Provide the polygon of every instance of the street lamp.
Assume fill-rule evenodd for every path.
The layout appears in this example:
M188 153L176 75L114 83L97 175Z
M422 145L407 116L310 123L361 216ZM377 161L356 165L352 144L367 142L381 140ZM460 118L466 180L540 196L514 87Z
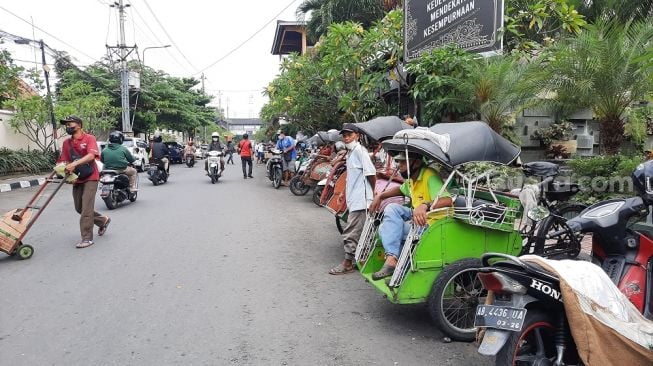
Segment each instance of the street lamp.
M46 95L47 101L48 111L52 126L52 135L54 152L58 154L57 138L58 138L57 134L58 128L55 118L50 86L49 79L50 67L46 64L45 49L45 44L43 40L38 41L20 37L20 38L13 39L15 43L21 45L27 45L33 42L38 43L41 51L42 59L42 68L44 72L44 77L46 85Z
M146 47L143 49L143 53L142 62L143 66L145 66L145 51L149 49L162 48L167 48L172 46L168 44L169 45L158 46L154 46Z

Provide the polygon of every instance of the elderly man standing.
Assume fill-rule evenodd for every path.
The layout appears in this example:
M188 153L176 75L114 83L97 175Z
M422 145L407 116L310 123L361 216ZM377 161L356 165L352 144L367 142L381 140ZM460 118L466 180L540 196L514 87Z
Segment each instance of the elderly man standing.
M328 272L333 275L339 275L353 272L355 251L365 223L368 209L374 197L373 188L376 182L376 171L368 152L359 142L359 135L357 127L353 124L347 122L340 132L347 149L347 155L346 164L347 168L346 187L346 199L348 211L347 224L342 233L344 248L344 260Z

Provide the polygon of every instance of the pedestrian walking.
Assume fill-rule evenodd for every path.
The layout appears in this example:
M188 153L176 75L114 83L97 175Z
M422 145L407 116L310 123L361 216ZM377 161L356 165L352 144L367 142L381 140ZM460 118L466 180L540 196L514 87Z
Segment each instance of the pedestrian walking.
M253 148L251 142L248 138L248 134L245 133L242 140L238 143L238 151L240 155L244 179L253 178L252 173L252 160ZM246 172L246 165L248 166L248 170Z
M346 123L340 132L347 149L346 163L347 167L346 188L346 201L349 212L347 219L347 224L342 233L344 252L344 260L328 272L333 275L339 275L354 272L354 255L366 220L367 210L373 199L373 188L376 183L376 171L366 148L359 143L359 133L357 128L354 124Z
M233 157L234 151L235 153L235 148L234 144L232 140L229 140L227 143L227 150L228 158L226 164L228 164L231 162L232 166L234 164Z
M75 247L80 248L85 248L93 244L93 224L99 227L98 236L104 235L111 221L109 217L100 214L94 210L95 196L98 188L99 172L95 160L100 156L96 139L93 135L84 131L81 118L74 116L67 116L59 122L65 125L67 134L72 136L64 141L57 163L66 163L65 169L66 173L74 173L79 177L73 184L72 194L75 209L80 215L80 226L81 240Z

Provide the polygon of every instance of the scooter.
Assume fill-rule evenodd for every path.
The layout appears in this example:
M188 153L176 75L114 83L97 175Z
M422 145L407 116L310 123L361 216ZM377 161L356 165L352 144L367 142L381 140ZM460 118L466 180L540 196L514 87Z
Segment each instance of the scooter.
M478 305L474 325L487 328L478 353L486 355L496 355L496 365L513 364L528 360L530 365L551 364L558 365L579 364L580 357L571 336L561 294L560 279L542 268L513 257L490 253L483 257L483 268L479 269L478 277L484 288L494 293L484 305ZM648 208L653 202L653 175L649 175L639 185L639 196L625 199L614 199L600 202L589 207L578 216L566 221L563 230L547 233L548 238L565 238L570 241L580 241L580 234L592 233L592 262L600 267L607 275L606 280L611 281L646 319L653 320L653 234L630 229L628 224L639 216L644 218L648 213ZM653 173L653 162L648 162L639 166L633 175L633 180L638 188L636 175L648 169ZM496 262L490 267L492 257L502 257L507 260Z
M191 168L193 167L195 163L195 159L193 154L187 154L186 157L186 163L187 167Z
M271 156L268 160L266 164L266 173L267 177L271 180L274 188L278 189L281 184L283 172L283 168L282 161L283 157L282 155L282 151L275 148L270 150Z
M208 175L211 179L211 183L214 184L218 181L221 176L221 157L223 156L223 152L219 151L209 151L207 159L208 169Z
M102 170L100 174L101 191L100 196L109 210L115 209L119 203L128 199L131 202L135 202L137 198L137 191L132 192L130 188L130 184L128 176L115 170ZM136 175L136 187L138 187L138 175Z
M165 169L165 164L161 161L157 159L152 159L148 168L147 172L149 180L156 186L163 183L167 182L168 175Z

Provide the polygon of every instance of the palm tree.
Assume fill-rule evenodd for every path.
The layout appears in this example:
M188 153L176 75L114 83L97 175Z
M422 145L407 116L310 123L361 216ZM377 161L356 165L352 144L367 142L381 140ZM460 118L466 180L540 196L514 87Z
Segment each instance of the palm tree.
M611 155L617 153L623 138L625 113L628 107L637 101L644 99L651 90L651 70L643 65L647 49L653 42L653 24L649 22L630 23L622 24L600 20L591 27L576 37L567 39L553 46L550 53L543 54L541 59L542 71L537 75L536 80L548 95L557 95L552 101L559 108L570 110L590 107L600 122L600 143L606 153Z
M301 20L310 12L310 19L307 24L308 37L311 41L316 42L320 36L326 33L330 24L348 21L352 21L360 23L366 28L370 26L376 21L381 19L384 15L383 6L384 4L382 0L304 0L299 6L297 10L297 15Z

